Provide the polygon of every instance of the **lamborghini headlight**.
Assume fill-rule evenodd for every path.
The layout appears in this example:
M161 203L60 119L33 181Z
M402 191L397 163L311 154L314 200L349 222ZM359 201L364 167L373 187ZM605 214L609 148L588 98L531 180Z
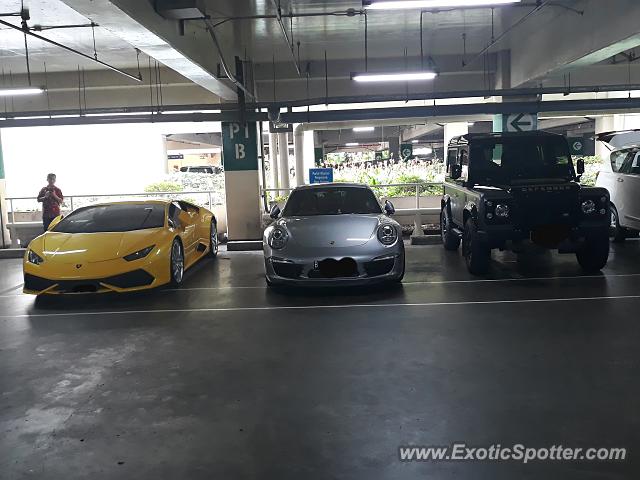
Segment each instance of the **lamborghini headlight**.
M155 245L151 245L153 246L150 246L130 254L123 257L126 261L132 261L140 259L145 257L154 249Z
M44 261L45 260L32 250L30 248L28 251L28 262L33 264L35 265L39 265L43 263Z
M268 243L271 248L278 250L284 248L288 240L288 236L287 231L280 227L275 227L271 232L268 239Z
M377 236L379 241L384 245L388 246L392 245L396 242L398 238L398 234L396 228L390 224L386 223L379 226L377 232Z

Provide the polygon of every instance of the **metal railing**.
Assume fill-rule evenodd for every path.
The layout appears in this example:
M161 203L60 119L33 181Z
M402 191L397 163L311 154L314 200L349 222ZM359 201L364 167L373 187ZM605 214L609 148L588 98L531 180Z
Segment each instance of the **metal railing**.
M177 191L175 192L153 192L118 194L71 195L65 196L61 210L69 212L74 210L76 207L89 205L97 203L102 203L109 200L123 200L139 198L146 198L150 199L159 198L183 198L186 196L203 196L207 200L204 202L195 202L205 207L211 207L225 204L221 201L218 201L214 198L222 193L215 191ZM15 213L37 212L40 208L37 201L37 197L7 197L9 220L9 225L12 225L30 222L16 222L15 217ZM15 206L17 202L31 202L32 208L25 210L16 210Z

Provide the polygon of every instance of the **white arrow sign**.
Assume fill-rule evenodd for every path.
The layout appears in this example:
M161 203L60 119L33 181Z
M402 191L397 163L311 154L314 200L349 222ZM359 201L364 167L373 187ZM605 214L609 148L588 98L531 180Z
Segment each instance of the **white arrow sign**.
M537 128L537 114L520 113L518 114L511 114L506 117L506 132L516 132L535 131Z

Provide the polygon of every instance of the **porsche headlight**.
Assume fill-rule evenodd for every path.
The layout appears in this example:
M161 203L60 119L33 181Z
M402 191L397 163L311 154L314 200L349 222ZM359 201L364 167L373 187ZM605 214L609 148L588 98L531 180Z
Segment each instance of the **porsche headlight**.
M596 209L596 205L594 201L592 200L586 200L582 202L581 206L583 213L589 215L594 213Z
M392 245L396 242L398 238L398 234L396 228L390 224L386 223L379 226L377 232L377 237L380 242L384 245L388 246Z
M154 245L147 247L136 252L130 254L123 257L126 261L132 261L140 259L145 257L154 249L155 245Z
M288 240L288 235L286 231L282 228L276 226L271 232L269 236L268 241L270 247L277 250L284 248Z
M43 263L44 261L45 260L32 250L30 248L28 251L28 262L33 264L35 265L39 265Z

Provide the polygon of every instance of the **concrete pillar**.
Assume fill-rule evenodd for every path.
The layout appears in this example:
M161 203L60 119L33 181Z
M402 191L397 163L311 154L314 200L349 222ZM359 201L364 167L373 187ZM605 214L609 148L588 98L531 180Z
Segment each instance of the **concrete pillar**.
M450 141L453 137L465 135L468 133L468 122L457 122L455 123L451 123L445 124L444 129L444 137L445 155L446 159L446 151L448 147Z
M304 151L304 141L305 139L304 124L298 124L294 126L294 143L295 165L295 183L297 187L305 184Z
M621 124L620 119L615 117L621 117L618 115L609 115L601 117L596 117L595 124L595 134L618 130L616 123ZM610 158L610 151L604 143L596 141L595 148L596 154L604 163Z
M401 158L400 153L400 139L399 135L398 137L393 136L388 139L390 157L392 156L394 160L397 160Z
M279 183L278 154L278 147L277 134L273 133L269 133L269 151L270 173L271 183L270 187L275 189L279 188Z
M304 161L304 173L305 183L308 184L309 182L309 169L315 168L315 131L306 129L304 132L304 143L303 147Z
M278 133L278 150L279 162L278 169L280 188L285 189L289 189L290 184L289 177L289 165L288 142L286 133Z
M162 151L163 152L162 157L161 171L165 174L169 174L169 165L167 147L167 136L165 135L161 135Z
M4 248L10 245L11 243L8 229L6 227L8 221L6 195L6 183L4 170L2 146L1 135L0 136L0 213L0 248Z

